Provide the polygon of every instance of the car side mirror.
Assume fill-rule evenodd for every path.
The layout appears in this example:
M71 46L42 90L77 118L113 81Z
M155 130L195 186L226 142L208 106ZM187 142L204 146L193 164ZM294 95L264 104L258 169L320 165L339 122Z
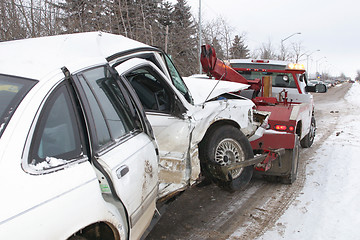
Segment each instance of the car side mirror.
M320 83L318 84L314 85L316 86L306 86L306 91L309 92L323 93L327 92L327 88L325 84Z
M302 82L303 82L305 78L304 74L300 76L299 80Z

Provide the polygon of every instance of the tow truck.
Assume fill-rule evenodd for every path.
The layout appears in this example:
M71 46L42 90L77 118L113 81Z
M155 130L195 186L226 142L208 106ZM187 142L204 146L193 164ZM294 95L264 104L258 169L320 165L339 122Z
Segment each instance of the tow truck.
M209 45L203 45L201 50L201 61L203 70L208 76L219 80L236 82L250 85L248 89L236 93L239 95L251 99L255 104L255 108L259 111L265 111L271 113L268 121L268 125L262 137L250 142L255 154L259 154L268 153L268 157L262 162L255 165L255 170L264 176L264 178L270 181L279 181L283 183L290 184L296 180L299 155L299 146L306 148L310 147L314 140L316 127L313 97L309 92L326 92L326 86L319 84L312 86L307 86L306 72L304 66L300 64L287 63L282 61L264 60L234 59L226 63L216 57L215 49ZM285 154L283 155L276 153L275 149L285 149Z

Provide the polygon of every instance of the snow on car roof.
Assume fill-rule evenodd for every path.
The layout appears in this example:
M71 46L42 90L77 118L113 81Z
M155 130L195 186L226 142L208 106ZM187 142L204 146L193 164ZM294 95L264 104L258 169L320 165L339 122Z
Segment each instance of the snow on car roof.
M13 75L40 80L44 78L49 74L55 71L59 71L64 66L72 72L79 71L82 67L106 63L106 58L112 55L137 48L149 47L149 46L139 42L120 35L116 35L102 32L88 32L84 33L69 34L45 37L17 40L4 42L0 42L0 50L1 54L0 61L0 73L3 74Z

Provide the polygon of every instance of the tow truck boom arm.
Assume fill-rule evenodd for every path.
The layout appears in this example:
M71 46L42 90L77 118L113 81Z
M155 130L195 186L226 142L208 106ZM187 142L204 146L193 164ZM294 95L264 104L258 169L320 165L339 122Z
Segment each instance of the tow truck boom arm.
M203 71L209 75L222 80L241 83L250 85L250 89L257 91L261 90L261 79L252 80L248 80L245 78L231 67L227 65L222 61L216 57L216 53L214 48L207 44L201 47L201 56L200 60L202 65Z

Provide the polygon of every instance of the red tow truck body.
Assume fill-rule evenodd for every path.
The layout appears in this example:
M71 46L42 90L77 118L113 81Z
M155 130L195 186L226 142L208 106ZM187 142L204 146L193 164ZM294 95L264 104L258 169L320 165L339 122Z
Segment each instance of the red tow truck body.
M262 137L250 142L255 153L260 153L269 152L269 156L273 150L282 148L286 150L285 158L274 154L261 163L254 166L257 171L267 172L263 174L285 178L285 183L292 183L296 178L299 149L299 143L304 147L310 147L313 141L315 134L315 124L313 96L307 92L323 91L320 86L312 87L308 87L304 68L294 64L291 65L284 62L268 60L232 60L227 64L216 57L215 49L208 45L202 46L201 62L204 71L209 76L219 80L237 82L250 85L248 89L242 91L238 94L251 99L255 104L257 110L271 112L268 122L268 126Z

